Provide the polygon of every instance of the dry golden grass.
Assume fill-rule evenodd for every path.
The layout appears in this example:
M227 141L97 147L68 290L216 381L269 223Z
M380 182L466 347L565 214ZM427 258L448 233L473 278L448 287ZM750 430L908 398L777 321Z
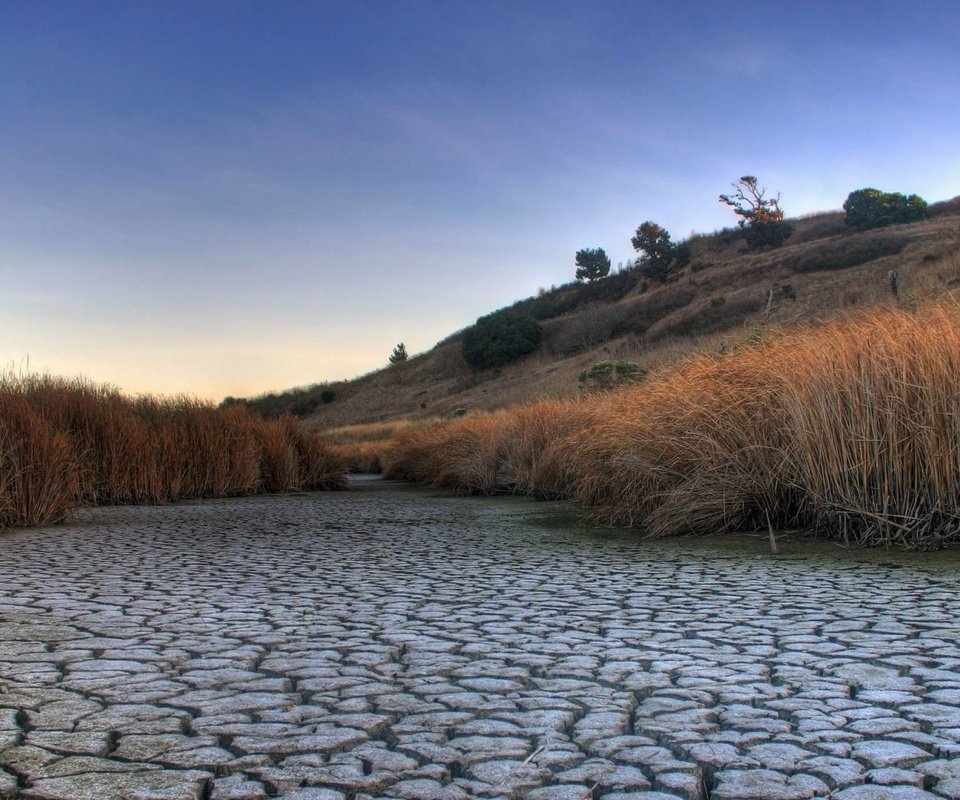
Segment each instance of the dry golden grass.
M426 421L416 423L410 420L396 420L390 422L350 425L330 428L323 431L324 439L332 445L347 444L356 444L370 442L382 442L392 438L408 427L419 424L424 425Z
M574 401L547 400L496 413L480 413L425 428L408 429L395 438L387 466L388 476L425 482L462 493L505 491L576 498L604 523L643 526L651 536L799 527L862 544L900 544L927 548L960 538L960 307L949 303L910 310L879 309L844 321L808 326L787 335L768 335L724 355L697 356L637 387Z
M500 433L509 416L504 413L481 413L427 426L411 426L398 435L391 450L382 457L384 475L388 478L426 482L440 488L448 488L459 494L490 494L500 490L502 483L499 471L502 460L500 456Z
M297 489L331 489L343 486L343 463L315 432L307 430L290 417L265 422L238 406L221 410L189 398L128 398L108 387L49 377L7 377L0 379L0 527L58 522L81 504L151 503Z

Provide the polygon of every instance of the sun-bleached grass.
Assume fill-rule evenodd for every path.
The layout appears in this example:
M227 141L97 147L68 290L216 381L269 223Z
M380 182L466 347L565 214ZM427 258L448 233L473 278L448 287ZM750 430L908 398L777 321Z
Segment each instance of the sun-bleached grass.
M291 418L264 421L238 406L221 409L191 398L126 397L114 389L82 381L43 376L6 376L0 378L0 526L44 524L63 520L76 506L97 504L159 503L191 498L204 498L305 489L331 489L343 486L344 465L317 433L307 430Z
M411 480L428 483L439 488L447 488L459 494L491 494L501 490L504 480L499 471L503 462L501 451L501 434L509 418L508 412L493 412L467 416L425 427L418 426L405 429L396 437L393 448L384 455L384 476L391 479Z
M394 441L385 471L392 477L421 481L463 493L513 492L578 499L600 522L641 527L652 536L800 527L849 542L930 547L960 539L960 307L943 304L910 311L882 309L848 319L763 338L724 355L697 356L639 386L574 401L543 401L492 414L483 413L401 433Z
M348 472L355 474L381 473L383 469L383 462L397 437L405 432L426 427L438 422L439 418L418 421L400 420L344 426L322 430L323 439L344 463Z

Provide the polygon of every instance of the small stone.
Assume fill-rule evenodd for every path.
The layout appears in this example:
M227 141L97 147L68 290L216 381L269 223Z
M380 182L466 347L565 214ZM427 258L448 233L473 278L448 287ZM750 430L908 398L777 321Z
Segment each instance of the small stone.
M444 785L437 780L422 779L404 780L393 785L390 790L392 794L404 800L466 800L469 796L460 788L450 784Z
M761 770L739 771L721 771L715 775L716 787L711 794L711 798L735 800L801 800L829 794L829 787L818 778L807 775L788 776L771 770Z
M341 792L330 789L322 788L306 787L292 790L281 795L279 800L345 800L345 795Z
M268 796L262 784L245 779L242 775L235 774L228 777L214 780L209 800L265 800Z
M524 795L524 800L585 800L591 796L588 785L565 784L567 785L554 785L532 790Z
M907 768L912 767L931 758L931 754L913 745L887 740L869 740L853 744L852 757L864 762L872 768L896 767Z
M18 783L16 777L0 769L0 799L5 800L15 797L18 787Z
M847 788L833 795L834 800L943 800L943 798L912 786L882 786L866 784Z
M867 771L865 777L867 782L873 784L889 786L894 785L914 785L922 788L924 785L924 776L920 773L913 771L890 767Z
M172 800L199 800L203 797L204 787L210 776L206 773L171 771L152 771L148 772L119 772L107 773L87 772L71 776L38 780L28 789L21 792L21 797L31 800L103 800L107 798L123 798L127 800L158 800L163 797Z

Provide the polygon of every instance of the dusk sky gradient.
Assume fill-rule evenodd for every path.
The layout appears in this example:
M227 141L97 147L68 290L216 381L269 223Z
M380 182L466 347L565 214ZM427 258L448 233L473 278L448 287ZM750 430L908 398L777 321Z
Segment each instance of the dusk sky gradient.
M641 221L656 220L678 238L735 224L734 215L716 199L741 175L754 174L781 199L788 216L839 208L849 191L869 186L941 200L960 194L960 2L954 0L794 2L564 2L560 1L192 2L0 0L0 268L4 300L0 323L0 359L8 369L79 375L135 392L189 393L216 400L357 375L383 366L397 341L420 353L480 315L573 277L576 249L603 246L615 264L635 256L628 241Z

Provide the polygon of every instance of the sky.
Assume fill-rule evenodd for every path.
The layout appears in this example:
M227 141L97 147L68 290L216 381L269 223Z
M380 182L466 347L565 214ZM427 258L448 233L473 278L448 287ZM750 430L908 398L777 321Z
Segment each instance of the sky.
M865 187L919 194L932 202L960 195L960 2L954 0L755 2L612 0L351 0L347 1L0 0L0 363L6 371L78 375L134 393L189 394L213 400L356 376L383 367L398 341L415 355L494 309L573 279L577 249L603 246L615 265L635 257L629 241L641 221L656 220L677 239L735 224L734 214L716 198L743 174L757 175L790 216L840 208L848 192Z

